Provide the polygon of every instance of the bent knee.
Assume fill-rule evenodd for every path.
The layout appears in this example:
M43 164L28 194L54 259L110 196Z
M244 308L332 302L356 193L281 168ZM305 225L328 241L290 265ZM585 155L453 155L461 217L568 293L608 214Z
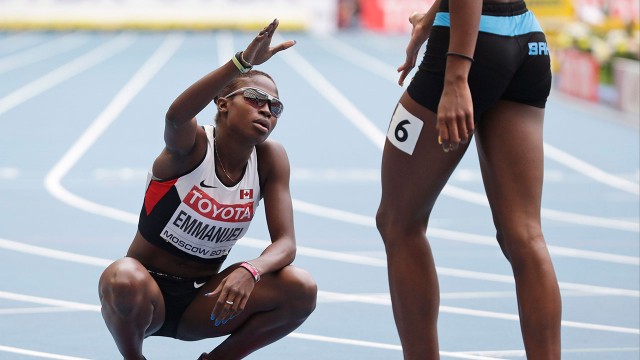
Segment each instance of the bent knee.
M292 313L297 317L307 317L315 310L317 298L318 288L316 283L310 273L305 270L292 266L288 266L282 270L282 276L284 277L287 284L287 290L285 293L285 300Z
M100 280L99 292L101 301L103 305L111 309L123 317L128 317L132 315L138 306L145 299L145 291L147 279L144 272L137 268L125 263L108 268L102 276Z

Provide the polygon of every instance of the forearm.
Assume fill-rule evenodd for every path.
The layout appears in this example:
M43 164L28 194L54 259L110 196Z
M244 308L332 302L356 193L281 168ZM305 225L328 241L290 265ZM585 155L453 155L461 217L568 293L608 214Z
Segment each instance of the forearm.
M277 271L292 263L295 258L296 252L295 239L289 238L283 238L273 242L263 251L259 257L249 261L259 270L260 274L269 273Z
M466 55L472 58L475 50L478 35L479 25L482 8L482 0L449 0L450 27L450 39L448 51L450 53ZM466 80L471 65L471 61L462 56L453 55L447 57L446 81L453 81Z
M236 67L231 60L225 64L201 78L189 87L174 100L169 109L166 115L166 119L171 122L174 126L178 126L192 119L214 100L216 96L220 96L219 92L240 73L237 67Z

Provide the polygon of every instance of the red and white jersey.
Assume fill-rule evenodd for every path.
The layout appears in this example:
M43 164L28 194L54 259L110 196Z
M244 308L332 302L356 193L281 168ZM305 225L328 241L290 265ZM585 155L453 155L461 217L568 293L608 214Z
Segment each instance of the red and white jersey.
M202 261L220 263L224 261L235 243L246 234L260 199L260 190L256 148L251 154L241 180L234 187L226 187L215 174L214 133L214 126L204 126L209 141L205 157L194 170L175 179L157 180L150 171L147 178L147 187L139 220L138 228L143 237L152 243L176 255Z

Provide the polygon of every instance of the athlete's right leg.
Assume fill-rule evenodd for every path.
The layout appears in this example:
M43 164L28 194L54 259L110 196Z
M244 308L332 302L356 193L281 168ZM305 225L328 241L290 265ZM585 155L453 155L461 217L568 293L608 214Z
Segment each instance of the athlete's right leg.
M398 121L392 123L389 136L395 136L401 147L410 148L410 139L414 136L418 136L416 145L411 156L386 139L382 162L382 197L376 218L377 226L383 239L387 256L389 281L394 317L403 348L404 358L408 360L439 359L437 331L437 322L439 306L439 286L433 257L426 236L426 229L430 214L436 199L469 145L462 145L456 150L445 153L437 141L438 134L435 129L436 117L435 113L418 104L405 92L399 102L407 111L418 119L412 118L413 122L408 122L394 116ZM415 122L424 124L416 135Z
M142 346L145 336L157 331L163 323L165 310L163 297L159 288L144 266L139 262L132 258L125 257L116 261L106 268L99 281L99 295L102 306L101 311L106 324L113 337L120 352L126 360L143 360Z

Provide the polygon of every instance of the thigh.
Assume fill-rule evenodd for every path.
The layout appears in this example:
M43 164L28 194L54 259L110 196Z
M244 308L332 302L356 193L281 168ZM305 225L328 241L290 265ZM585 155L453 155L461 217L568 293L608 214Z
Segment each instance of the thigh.
M202 287L200 294L196 297L183 314L178 330L178 338L190 341L222 336L230 334L240 327L253 315L257 313L270 311L281 306L286 302L294 301L300 297L304 297L302 286L306 284L314 283L309 274L305 271L290 265L275 273L264 274L254 288L244 309L240 314L225 324L215 326L210 317L218 297L205 297L204 294L214 291L224 278L237 268L239 264L234 264L213 277Z
M476 142L486 190L498 231L507 234L517 231L522 231L525 225L530 224L539 229L544 162L543 157L543 129L544 109L510 101L500 101L488 111L476 129Z
M436 200L451 174L468 148L468 144L463 144L456 150L445 153L437 140L438 134L435 128L436 120L436 114L416 102L405 92L399 102L408 112L423 122L412 154L403 151L391 142L388 136L385 143L382 160L382 195L380 207L380 211L388 221L396 224L421 222L426 226L426 222ZM396 132L403 129L397 129L389 128L389 136L395 136Z

